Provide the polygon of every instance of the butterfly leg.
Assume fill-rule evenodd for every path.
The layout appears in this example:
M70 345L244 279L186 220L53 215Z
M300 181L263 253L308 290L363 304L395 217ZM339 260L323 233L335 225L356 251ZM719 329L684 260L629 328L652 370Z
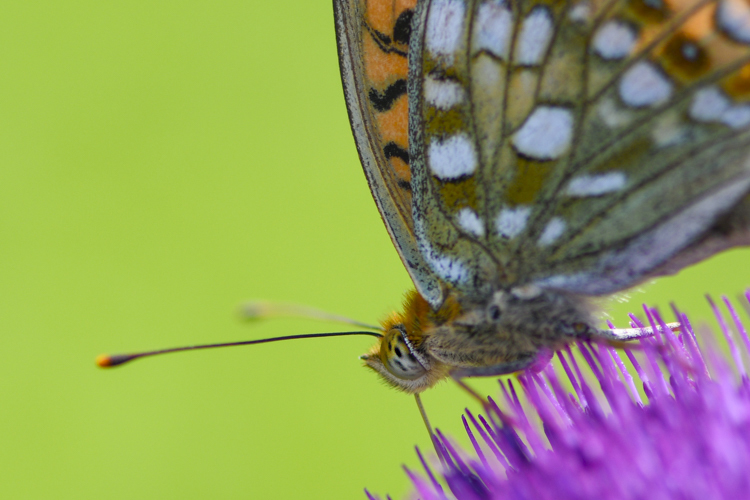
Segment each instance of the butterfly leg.
M529 367L536 360L536 356L527 356L513 361L500 363L495 365L482 367L460 368L456 369L451 372L451 377L457 381L463 378L470 377L484 377L505 375L520 371Z
M470 396L477 400L482 406L486 408L487 404L486 399L482 398L482 396L471 387L462 380L464 379L457 377L453 376L453 380L455 381L457 385L467 392Z
M428 432L429 436L438 457L443 461L443 457L441 453L440 448L438 444L437 438L430 423L425 410L422 402L419 393L415 393L415 399L424 423Z
M456 369L451 372L451 376L455 382L471 396L479 402L484 409L489 409L488 401L466 383L463 379L469 377L480 377L497 376L509 374L520 371L532 365L536 359L534 356L528 356L512 362L506 362L495 365L484 367L477 367Z
M617 349L642 350L641 344L632 341L655 335L653 327L645 327L643 328L618 329L592 330L589 336L590 340L607 345L612 348ZM673 323L667 323L666 327L674 333L679 333L681 329L680 323L675 322ZM664 335L667 331L660 325L656 329L657 333ZM661 350L664 346L660 344L655 347Z
M625 342L642 338L649 337L654 335L654 329L651 327L645 327L643 328L615 329L597 330L592 330L590 333L592 340L603 340L612 343L613 347L620 347L626 345ZM679 322L667 323L666 327L673 332L679 332L681 327ZM666 332L662 326L657 326L657 332L664 335Z
M610 339L603 339L603 343L612 348L623 350L621 349L641 350L641 346L638 344L631 341L627 341Z

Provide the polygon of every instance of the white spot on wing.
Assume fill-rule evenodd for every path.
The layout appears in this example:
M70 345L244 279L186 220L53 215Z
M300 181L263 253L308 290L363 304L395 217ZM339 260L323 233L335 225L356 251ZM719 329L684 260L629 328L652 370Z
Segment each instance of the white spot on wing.
M497 232L502 236L510 239L515 237L521 233L525 228L527 222L531 211L531 207L525 206L521 206L514 208L505 208L500 212L495 221Z
M672 92L672 85L665 75L652 64L648 62L638 62L627 71L623 76L620 82L619 89L620 96L626 104L635 107L656 106L668 100Z
M514 145L520 153L536 159L557 159L569 148L572 138L574 121L571 111L561 107L539 106L533 111L520 128L513 136L512 140Z
M718 26L728 34L731 38L744 43L750 43L750 7L744 0L722 0L719 4L717 11L717 16Z
M703 122L709 122L719 120L722 114L728 110L730 106L729 100L722 94L720 90L714 87L702 89L695 93L689 112L689 115L692 119Z
M545 7L539 6L534 8L524 21L516 42L516 48L514 58L516 63L520 65L533 65L540 64L547 50L553 34L553 22L549 10Z
M733 105L727 97L716 87L709 87L696 92L694 97L689 112L690 117L697 121L704 122L720 122L732 128L737 129L742 128L750 124L750 106L746 105Z
M433 254L429 254L426 256L428 262L436 274L446 281L453 283L460 283L466 281L468 277L468 272L465 266L457 260L446 256L438 256Z
M429 144L428 155L430 168L434 175L444 180L452 180L471 174L475 171L477 163L477 158L473 143L469 137L465 134L458 134L445 139L444 141L434 140Z
M721 122L735 129L743 128L750 124L750 106L746 105L732 107L724 113L721 118Z
M451 80L439 80L429 76L425 79L424 92L425 98L427 102L441 109L448 109L462 102L465 98L465 94L464 90L459 83Z
M428 264L437 276L448 282L455 284L465 282L469 277L469 271L467 267L457 259L445 255L438 252L431 244L425 230L423 219L415 219L415 234L417 238L419 250Z
M566 190L566 195L574 197L578 197L599 196L604 194L621 190L625 185L627 180L626 175L622 172L609 172L609 173L594 175L583 175L573 178L569 183Z
M463 36L465 5L463 0L432 0L426 24L426 48L436 55L451 56L458 50Z
M571 21L576 22L587 22L590 18L591 12L591 8L588 2L584 2L579 3L572 7L570 11L568 16Z
M483 222L473 210L469 208L463 208L457 215L457 220L462 229L475 236L480 237L484 236L485 231Z
M476 18L475 25L473 29L474 45L475 50L486 50L503 59L507 59L508 55L511 37L513 33L513 17L510 8L506 2L497 0L491 0L484 3L479 7Z
M620 59L625 57L631 53L637 39L637 35L633 27L621 21L609 21L598 30L593 40L593 45L594 49L599 55L605 59Z
M567 226L564 220L559 217L553 217L546 225L538 241L538 246L547 246L555 242L564 232Z

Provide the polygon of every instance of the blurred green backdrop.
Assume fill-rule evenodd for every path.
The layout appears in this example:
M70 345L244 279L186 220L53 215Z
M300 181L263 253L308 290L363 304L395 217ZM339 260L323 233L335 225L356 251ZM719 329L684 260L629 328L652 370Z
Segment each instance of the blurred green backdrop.
M410 283L382 225L361 172L347 120L338 71L330 0L264 1L29 1L5 4L0 21L0 323L3 342L0 351L0 498L363 498L362 487L399 496L407 489L401 463L417 465L412 446L429 444L412 399L384 387L356 358L372 344L369 338L323 339L168 356L109 371L94 368L96 354L340 329L339 325L300 320L279 320L252 326L240 323L233 312L244 299L259 298L299 302L372 322L397 305ZM696 319L708 318L703 292L734 294L750 284L746 251L735 251L636 292L629 305L614 304L610 311L619 324L644 301L663 306L674 299ZM423 397L434 424L454 434L461 433L460 410L471 401L450 384L444 384ZM492 393L495 381L478 384Z

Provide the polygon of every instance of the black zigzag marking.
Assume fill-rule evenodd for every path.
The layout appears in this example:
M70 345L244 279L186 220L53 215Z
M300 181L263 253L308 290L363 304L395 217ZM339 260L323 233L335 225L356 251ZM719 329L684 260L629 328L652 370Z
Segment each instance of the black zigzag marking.
M407 92L407 81L401 78L391 85L384 91L380 93L373 88L370 89L369 94L369 98L376 111L381 112L388 111L399 98Z
M404 163L409 164L409 154L407 150L399 146L393 142L389 142L384 146L383 150L386 158L389 159L395 157L401 159Z
M393 142L390 142L384 146L383 150L386 158L389 159L395 157L400 159L408 165L410 160L408 151L402 148ZM402 179L399 179L397 183L401 188L411 191L412 187L410 182Z
M411 183L402 179L399 179L397 183L399 187L408 191L412 191Z
M392 41L390 37L376 30L371 27L366 23L364 23L365 28L370 34L372 38L380 50L386 54L393 53L403 57L407 57L408 53L393 46Z
M408 45L409 44L412 28L413 11L409 9L402 12L399 16L394 26L393 35L394 41L400 43Z

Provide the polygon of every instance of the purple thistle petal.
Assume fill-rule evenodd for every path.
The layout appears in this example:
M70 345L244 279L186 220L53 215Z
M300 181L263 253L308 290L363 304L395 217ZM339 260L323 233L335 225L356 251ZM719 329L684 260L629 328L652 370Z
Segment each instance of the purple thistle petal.
M528 449L519 436L515 429L505 426L498 429L497 430L498 437L508 445L507 448L506 455L511 463L513 469L517 469L527 463L530 459L531 455L528 450Z
M739 318L734 308L729 300L726 295L722 295L722 299L732 318L735 324L743 339L745 346L746 352L750 352L750 339L747 332Z
M509 403L512 403L515 410L518 415L525 421L527 421L526 416L517 394L512 379L507 379L507 385L510 397ZM506 398L508 398L508 393L506 393Z
M680 320L683 331L685 334L684 338L689 347L692 358L694 364L698 364L702 374L708 377L708 368L703 357L694 332L686 315L682 314Z
M465 476L458 474L448 474L446 477L446 481L455 497L468 500L484 500L489 498L489 493L484 485L474 476Z
M657 309L650 309L651 316L656 323L663 332L664 330L664 336L666 340L671 346L677 356L684 354L682 347L677 337L672 330L668 327L666 323L661 317Z
M594 360L593 353L590 343L579 343L579 348L581 352L589 367L593 373L596 378L601 381L603 378L603 374Z
M641 328L645 326L637 316L633 313L629 313L628 315L631 320L631 326L634 327L641 327Z
M588 411L594 413L602 413L598 398L594 394L589 385L581 373L578 363L570 351L569 352L571 362L578 376L578 379L581 385L582 390L585 396ZM587 363L590 362L586 359L587 353L583 343L579 342L576 345Z
M659 367L654 353L655 347L657 341L652 338L641 338L640 342L646 357L651 374L651 378L654 382L648 386L653 392L649 395L649 399L659 396L665 395L669 393L669 388ZM637 327L641 328L646 327L637 317L631 316Z
M585 407L589 406L588 399L591 394L590 388L588 386L580 370L580 368L572 352L570 345L565 346L565 351L567 352L571 365L574 369L576 373L578 382L580 384L581 392L584 397L580 399L580 403Z
M625 352L634 369L638 375L642 382L642 386L647 397L650 398L653 393L650 382L648 376L642 368L631 350L626 350Z
M696 345L698 345L696 335L694 331L687 315L683 314L682 317L683 322L682 323L687 329L687 330L692 337L695 342Z
M579 409L580 405L573 405L569 397L573 394L565 393L551 364L544 371L545 376L554 393L561 417L567 425L571 425L571 420L570 413Z
M606 354L602 354L602 351L608 351L609 347L605 344L598 344L595 349L593 344L588 344L602 370L605 375L604 380L613 380L618 378L617 371L610 357Z
M537 411L538 414L545 420L550 420L552 417L548 410L547 406L538 393L537 388L534 382L534 378L533 374L525 373L518 376L518 379L523 390L529 400Z
M544 348L537 353L533 363L525 370L529 372L537 373L543 370L549 363L554 356L554 352L548 349Z
M436 429L435 430L436 433L431 436L432 438L433 444L439 459L443 467L447 468L453 465L450 461L450 457L442 441L439 437L437 433L440 430Z
M532 382L540 389L545 398L540 397L540 406L545 407L545 413L549 417L543 421L546 425L558 428L570 419L558 400L551 391L549 386L543 377L539 373L535 373L530 376Z
M482 439L492 452L495 457L506 469L511 467L510 466L498 447L493 438L490 437L485 429L481 426L479 424L472 413L466 408L466 413ZM483 425L487 426L488 424L482 418Z
M735 367L741 375L746 376L742 360L733 338L732 334L721 312L709 294L705 296L711 308L718 323L729 348L730 352L735 364Z
M517 394L512 380L508 380L508 384L515 406L517 412L520 419L520 429L525 435L530 447L534 454L541 453L544 449L544 445L540 436L533 427L526 413L523 409ZM524 375L519 375L518 378L520 384L525 385L525 379Z
M585 397L578 382L576 378L572 373L568 364L564 356L562 351L558 351L557 355L570 382L579 400L581 405L585 406ZM572 355L568 347L568 353L572 358Z
M515 426L520 425L518 419L509 413L503 412L491 396L488 396L487 400L491 411L488 416L492 421L492 414L499 418L504 425ZM514 404L512 401L502 380L499 379L500 385L503 390L506 400L511 407L511 411L513 411Z
M435 493L441 494L441 498L445 498L442 493L442 489L437 491L435 489L431 488L429 484L425 481L418 475L412 472L409 468L404 465L403 468L405 472L414 486L417 493L420 497L434 498Z
M638 404L641 405L643 404L634 382L633 378L628 371L619 355L615 349L608 349L608 351L613 359L614 359L619 369L622 378L624 379L627 386L630 391L632 399Z
M619 413L617 410L629 405L633 405L627 391L623 390L623 384L610 354L613 349L606 345L600 345L598 348L593 350L606 375L605 379L601 380L600 385L603 393L613 411L613 416L616 417Z
M588 408L592 414L603 414L603 409L601 408L599 399L595 397L589 386L584 381L583 377L579 371L579 376L586 399L589 405ZM600 376L601 374L592 357L588 350L588 346L581 342L580 341L577 345L581 353L589 367L596 376ZM574 366L578 367L573 358Z
M482 463L483 467L488 467L488 463L486 458L479 445L468 423L465 415L462 415L462 421L464 425L465 430L468 435L476 453ZM470 411L467 409L463 410L467 413Z
M436 439L446 458L442 474L451 491L443 492L420 454L429 482L406 470L421 500L441 500L447 498L481 500L716 500L748 498L750 490L750 384L740 354L730 363L711 347L701 351L687 317L676 311L682 329L679 336L667 330L657 311L645 309L652 327L662 326L661 340L643 339L638 356L646 359L653 384L630 348L624 351L644 386L648 399L644 404L619 354L605 345L579 345L580 353L598 379L600 390L591 390L572 354L556 353L564 372L570 379L575 395L564 390L550 365L537 374L529 371L517 377L529 405L525 411L512 380L500 384L506 397L503 410L491 399L488 406L497 420L465 413L464 424L478 459L468 459L441 432ZM728 300L724 300L744 341L747 333ZM497 462L482 453L480 438L493 453ZM739 381L730 367L733 363L744 377ZM602 398L609 400L609 414L601 407ZM710 377L704 357L712 361ZM736 344L750 350L749 342ZM537 421L545 431L540 433Z
M442 494L443 490L441 486L436 479L418 447L415 447L416 452L422 465L428 476L436 492Z
M513 465L509 461L517 460L521 458L514 455L516 451L515 447L510 446L507 440L500 436L498 432L490 426L490 424L486 421L482 415L478 415L479 420L480 420L489 436L492 438L492 442L498 447L507 459L504 464L505 469L512 469ZM525 459L524 455L523 459Z
M454 465L454 467L461 471L464 474L471 474L469 469L464 462L456 448L452 445L447 437L443 435L439 429L436 429L436 433L439 437L441 442L448 453L450 458Z
M610 386L614 383L619 382L617 373L611 360L608 355L602 355L601 350L609 348L605 345L595 345L590 342L586 342L586 347L590 353L591 357L597 362L597 366L601 367L601 376L599 379L599 385L605 396L610 404L614 402L610 398L616 397Z
M668 370L671 374L670 379L671 386L675 392L679 390L679 387L685 386L688 382L688 373L692 371L693 367L688 358L687 353L684 347L662 319L657 310L652 309L651 312L653 318L665 332L665 337L671 347L670 356L666 356L662 354L661 358ZM675 364L679 364L683 369L676 369Z

